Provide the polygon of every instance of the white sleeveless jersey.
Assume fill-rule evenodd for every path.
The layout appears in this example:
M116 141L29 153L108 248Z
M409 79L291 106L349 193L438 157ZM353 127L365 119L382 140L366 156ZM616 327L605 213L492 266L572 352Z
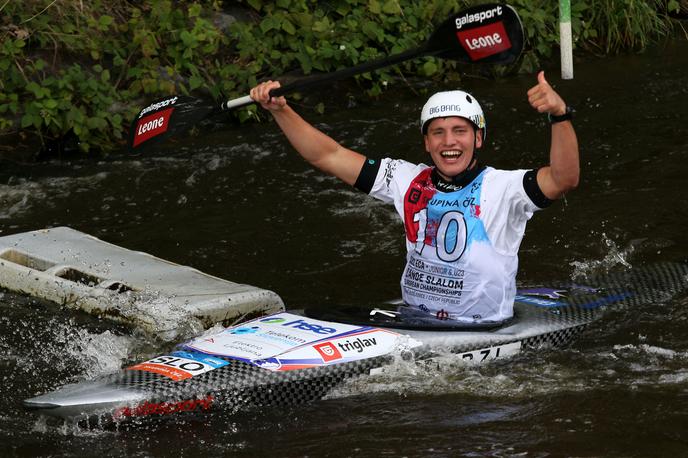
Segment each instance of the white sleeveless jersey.
M452 319L469 323L500 322L512 317L516 290L515 281L518 265L518 250L524 234L526 223L538 208L524 190L523 180L526 170L505 171L487 167L471 182L462 188L451 192L440 192L431 180L432 168L422 164L416 165L403 160L383 159L369 195L394 205L405 226L407 254L407 260L401 281L403 299L407 304L441 319Z

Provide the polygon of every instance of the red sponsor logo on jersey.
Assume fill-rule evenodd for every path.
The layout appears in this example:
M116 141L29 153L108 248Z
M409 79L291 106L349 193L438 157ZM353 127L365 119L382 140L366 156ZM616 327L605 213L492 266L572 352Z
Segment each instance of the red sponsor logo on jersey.
M461 45L466 51L471 59L474 61L480 60L511 48L511 43L502 22L498 22L467 30L461 30L456 32Z
M313 346L318 352L322 357L324 362L329 362L335 360L341 359L342 355L332 342L325 342Z
M415 220L417 213L428 206L428 204L437 191L432 184L431 173L433 169L429 168L419 173L411 183L406 193L404 201L404 220L407 237L410 242L416 243L419 229L419 222ZM424 243L426 242L431 245L436 232L436 223L429 221L427 223Z
M167 131L170 117L174 110L174 108L169 108L154 113L144 117L139 120L135 128L135 133L133 141L133 146L136 146L145 141L151 138L161 134Z
M470 209L471 213L471 217L472 216L476 218L479 218L481 213L480 205L471 205Z

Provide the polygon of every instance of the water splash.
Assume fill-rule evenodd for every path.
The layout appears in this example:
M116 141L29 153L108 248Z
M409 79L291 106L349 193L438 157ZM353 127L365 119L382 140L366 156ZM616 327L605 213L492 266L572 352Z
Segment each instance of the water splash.
M608 250L604 258L600 260L574 261L570 263L573 268L572 278L576 279L587 278L594 274L607 273L615 267L622 266L628 269L632 268L629 259L636 249L636 243L632 242L627 248L621 248L604 233L601 233L602 239Z
M65 324L53 319L49 321L49 336L42 336L29 325L20 328L21 338L26 341L40 342L37 348L28 349L32 354L23 354L25 350L18 357L22 360L21 370L40 378L46 366L61 374L68 374L76 372L79 379L87 379L119 370L134 343L133 337L117 335L108 330L98 334L79 327L71 320Z
M55 196L62 196L69 195L73 189L93 189L108 178L108 172L99 172L88 176L66 177L53 177L36 181L30 181L24 178L16 180L11 179L8 184L0 184L0 220L6 220L30 213L35 205L54 205L51 199Z
M177 296L166 295L150 287L146 287L142 290L132 291L127 291L117 295L113 295L108 307L106 313L117 317L121 320L135 325L165 342L187 338L197 335L206 328L200 320L189 315L189 311L185 308L183 301Z
M410 353L402 351L394 354L394 360L382 369L374 370L370 376L365 376L355 379L336 388L329 396L335 398L374 393L393 393L400 396L438 394L466 394L482 396L527 396L539 393L551 393L553 385L558 389L577 389L578 381L575 375L576 371L570 370L565 366L543 362L535 370L531 370L532 366L520 366L521 356L508 357L485 365L465 359L459 354L447 350L435 350L431 356L415 357ZM561 382L561 380L572 380L572 386ZM558 381L554 385L549 382L554 380ZM533 355L529 354L527 358L532 359Z

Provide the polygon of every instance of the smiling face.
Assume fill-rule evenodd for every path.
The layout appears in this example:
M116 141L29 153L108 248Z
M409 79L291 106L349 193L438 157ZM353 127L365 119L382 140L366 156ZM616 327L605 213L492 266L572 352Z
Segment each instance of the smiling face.
M464 118L458 117L434 118L428 126L427 133L424 137L426 151L429 153L440 174L446 179L450 179L466 170L471 163L474 156L474 148L482 147L482 132L474 129L473 124Z

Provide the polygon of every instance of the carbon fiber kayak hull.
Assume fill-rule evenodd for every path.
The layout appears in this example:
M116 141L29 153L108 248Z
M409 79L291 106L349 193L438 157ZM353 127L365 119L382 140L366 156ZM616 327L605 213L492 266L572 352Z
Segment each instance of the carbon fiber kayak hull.
M25 400L25 407L47 415L70 419L102 419L120 421L133 418L179 414L186 412L205 412L215 409L231 410L254 406L299 404L320 399L346 380L383 371L399 358L426 360L448 352L461 360L472 363L483 363L517 354L525 349L551 348L566 345L610 308L627 306L638 307L661 303L686 290L688 283L688 265L669 263L591 279L584 285L563 284L553 288L528 288L519 290L514 307L514 318L507 323L486 329L452 326L449 322L435 319L420 323L406 317L398 308L352 310L328 313L280 313L260 318L185 342L171 352L100 378L65 386L53 392Z

